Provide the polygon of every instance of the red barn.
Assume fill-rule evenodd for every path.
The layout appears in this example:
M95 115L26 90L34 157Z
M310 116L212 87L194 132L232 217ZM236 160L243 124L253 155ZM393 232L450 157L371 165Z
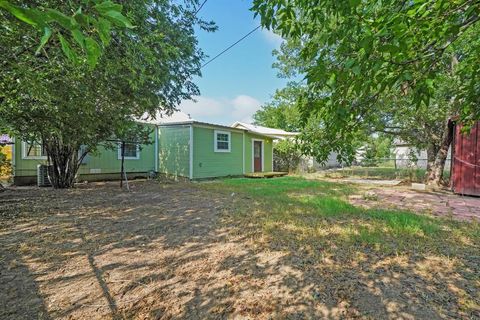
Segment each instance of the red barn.
M455 127L454 144L454 152L452 172L452 187L454 192L459 194L468 195L480 196L480 122L477 122L471 130L469 134L462 134L461 130L462 126L457 124Z

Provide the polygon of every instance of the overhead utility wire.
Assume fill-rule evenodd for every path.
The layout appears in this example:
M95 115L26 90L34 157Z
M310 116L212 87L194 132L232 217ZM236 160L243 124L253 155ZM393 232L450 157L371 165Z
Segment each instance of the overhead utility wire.
M249 36L261 27L260 25L259 25L241 38L237 41L228 47L211 59L201 66L201 68L202 68L209 64L225 53L239 43Z
M198 13L203 7L208 0L204 0L203 2L196 11L195 13L195 17Z

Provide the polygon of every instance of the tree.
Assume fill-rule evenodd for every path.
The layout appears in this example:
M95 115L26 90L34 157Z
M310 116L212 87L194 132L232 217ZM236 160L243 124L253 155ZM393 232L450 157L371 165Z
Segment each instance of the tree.
M363 164L369 166L377 166L380 161L385 162L387 157L388 159L391 153L392 141L390 137L383 135L379 136L370 136L366 139L366 143L364 144L365 152L363 156Z
M297 169L302 157L297 144L294 140L287 139L285 140L280 140L274 144L273 154L273 158L275 170L289 172L295 171Z
M71 187L82 158L89 152L95 152L99 146L109 140L117 140L132 139L131 132L138 132L138 140L145 134L132 129L136 124L135 120L147 113L153 118L159 110L170 112L182 100L198 94L198 88L190 81L194 75L200 75L201 61L204 57L195 37L194 26L199 25L202 30L215 31L215 25L196 18L195 11L199 1L187 1L183 3L155 0L139 1L123 1L121 10L135 28L112 29L109 36L111 40L93 68L84 60L66 57L64 45L60 37L52 37L36 55L38 44L38 31L4 11L0 11L1 26L0 45L4 49L0 54L2 73L0 77L0 111L3 123L9 133L26 141L35 141L44 144L50 161L54 167L52 184L57 188ZM29 1L30 8L48 7L57 9L76 20L75 14L82 6L82 12L87 12L89 1L50 1ZM80 53L84 50L78 41L70 42L71 50ZM52 33L62 35L65 31L62 27L52 23Z
M477 38L480 4L468 0L458 1L435 1L427 0L398 2L392 0L379 2L295 0L291 1L255 0L253 8L261 17L262 25L275 30L290 42L289 52L298 52L296 64L307 80L308 92L300 99L304 120L313 115L321 120L315 131L304 134L306 141L324 139L327 148L351 152L352 148L348 146L358 133L364 131L369 122L379 129L381 123L392 123L391 119L406 113L405 110L424 110L435 105L443 105L449 111L447 117L457 114L463 123L471 123L480 117L478 105L479 87L475 84L479 74L480 66L474 62L480 51L480 43ZM428 180L435 183L440 182L442 162L452 135L450 124L443 118L441 128L445 129L441 135L443 140L434 161L429 161L431 168ZM448 97L442 97L442 87L447 74L457 85ZM392 97L407 103L393 104L387 99ZM391 116L386 110L393 110L397 116ZM405 126L401 126L396 132L404 131ZM400 106L407 106L403 111Z
M131 28L135 27L130 22L122 13L122 5L108 1L82 1L83 6L79 5L77 10L70 17L54 8L31 8L23 5L13 5L10 1L0 0L0 8L7 11L21 21L28 24L43 33L38 47L34 53L38 55L51 38L56 36L66 57L73 61L78 61L80 57L76 51L80 51L85 54L85 58L91 68L96 66L99 56L102 54L104 47L110 43L112 26ZM79 50L72 49L70 42L74 41L79 45Z
M255 124L274 128L282 129L289 132L299 132L302 128L300 113L300 111L297 105L298 98L305 89L296 83L291 82L284 88L276 91L271 101L262 106L253 116L254 122Z

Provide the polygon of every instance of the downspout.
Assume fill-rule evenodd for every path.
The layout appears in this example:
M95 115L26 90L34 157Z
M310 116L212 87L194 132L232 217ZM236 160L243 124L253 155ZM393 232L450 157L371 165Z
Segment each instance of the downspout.
M190 135L189 148L190 146L189 159L189 179L192 180L193 180L193 125L190 125L189 131Z
M154 150L155 148L154 162L154 169L157 174L158 172L158 162L159 158L158 141L158 136L159 130L158 132L158 127L159 126L155 125L155 131L154 129L155 139L155 143Z

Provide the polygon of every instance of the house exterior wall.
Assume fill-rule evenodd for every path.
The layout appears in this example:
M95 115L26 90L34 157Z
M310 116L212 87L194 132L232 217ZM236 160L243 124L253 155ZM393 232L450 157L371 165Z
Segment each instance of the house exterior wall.
M147 176L148 172L153 171L158 167L158 172L168 176L198 179L231 176L240 176L244 174L253 172L252 160L253 143L254 139L263 141L263 172L273 172L273 138L252 134L238 129L194 124L169 125L159 126L157 130L152 130L150 140L155 143L141 146L139 159L125 159L125 169L129 178L139 176ZM100 180L119 179L121 167L121 162L118 158L118 150L111 150L100 147L97 153L87 156L79 171L79 181L93 181ZM38 164L47 164L45 159L31 159L23 158L23 146L21 140L15 139L15 163L14 171L16 184L36 183L37 169ZM215 134L216 130L230 132L230 152L215 152ZM193 145L189 144L192 139Z
M320 163L314 158L316 157L308 156L302 156L301 161L300 159L299 170L301 172L315 172L315 171L341 167L342 164L337 160L338 153L333 152L331 153L330 153L325 163Z
M193 130L193 179L211 178L215 177L230 176L238 176L243 174L243 132L234 129L230 130L225 128L205 127L194 125ZM231 138L230 152L215 152L215 147L214 143L215 139L215 130L230 132Z
M159 127L159 133L158 142L159 172L168 176L179 177L189 177L190 161L190 125L179 125L177 126L169 126Z
M395 146L392 151L396 164L396 168L404 168L415 167L421 169L427 169L427 154L426 150L419 150L415 148L408 146ZM450 170L451 162L451 149L450 147L445 165L445 169L446 171ZM411 160L411 153L417 158L417 161L415 162Z
M95 154L88 154L78 170L78 180L96 181L101 180L118 179L121 171L121 160L118 159L118 149L111 150L100 146L98 150ZM43 159L34 159L24 158L23 143L19 139L15 139L15 147L14 184L30 184L36 182L37 168L38 164L46 164L47 161ZM146 176L148 172L155 170L155 145L151 144L140 145L139 159L125 159L124 166L126 172L129 173L128 177ZM149 138L153 142L155 137L153 130Z
M264 150L263 159L263 166L264 164L263 171L266 172L273 172L273 139L266 137L257 135L250 133L245 133L245 173L253 173L253 160L252 156L253 146L253 140L262 140L264 145L263 146Z

